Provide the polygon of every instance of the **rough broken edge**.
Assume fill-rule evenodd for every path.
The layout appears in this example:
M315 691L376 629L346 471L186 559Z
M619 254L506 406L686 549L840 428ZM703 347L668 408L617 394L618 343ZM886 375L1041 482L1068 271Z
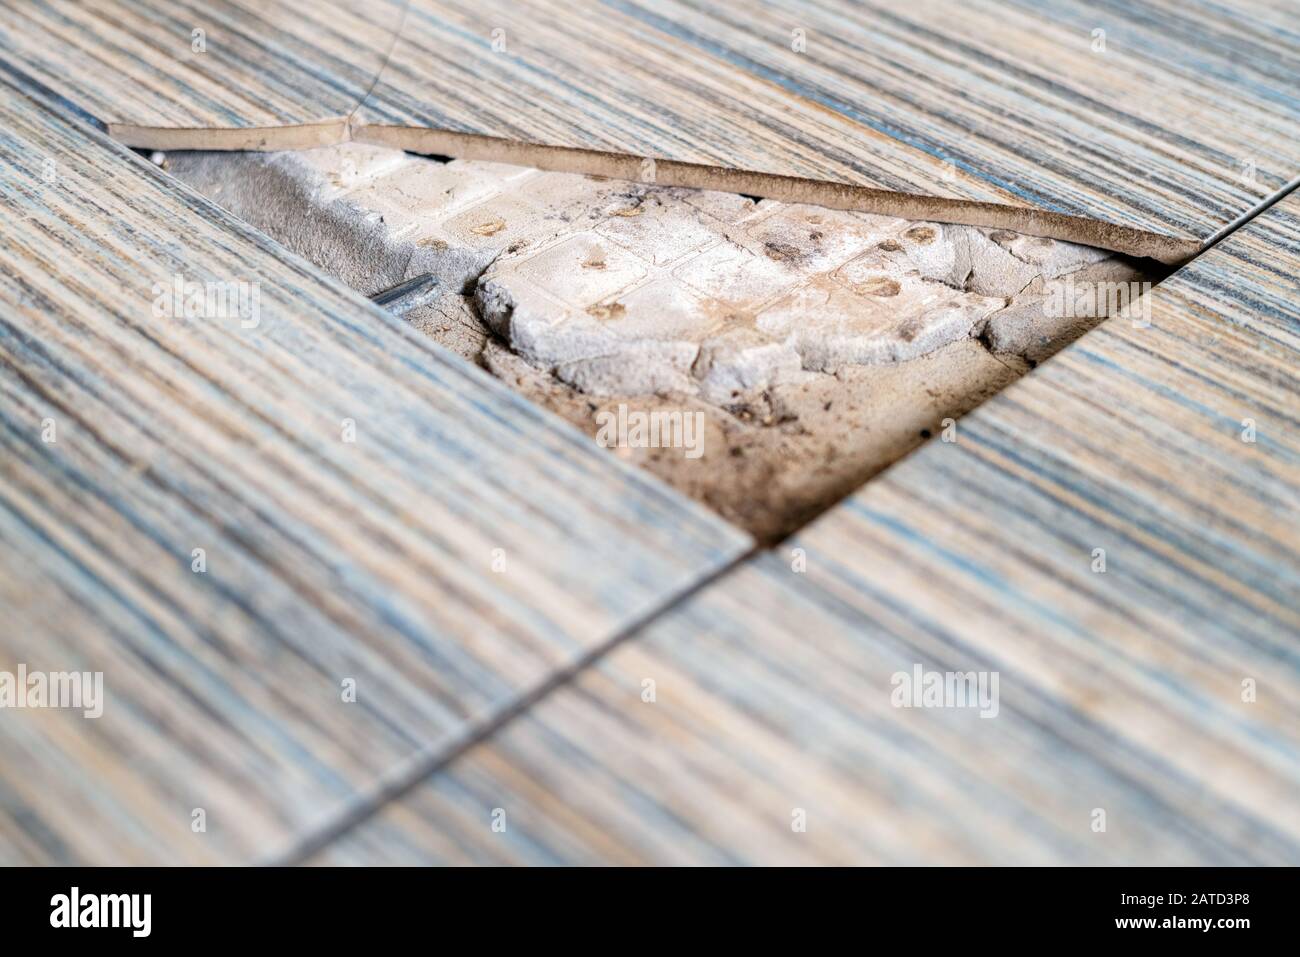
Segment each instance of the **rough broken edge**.
M653 185L708 189L914 220L1003 229L1101 248L1174 266L1184 264L1200 252L1203 243L1089 218L1012 205L921 195L827 181L649 158L653 163ZM151 149L240 150L262 151L308 149L351 141L380 145L417 153L505 163L557 172L604 176L613 179L642 182L646 157L577 148L542 145L481 135L422 128L355 123L344 117L319 122L273 127L225 128L166 128L108 123L108 134L128 146Z

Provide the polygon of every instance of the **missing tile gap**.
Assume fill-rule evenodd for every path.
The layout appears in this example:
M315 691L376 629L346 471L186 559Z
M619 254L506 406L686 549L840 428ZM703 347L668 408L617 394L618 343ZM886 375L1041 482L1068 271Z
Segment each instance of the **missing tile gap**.
M612 454L645 468L767 543L780 540L924 440L937 441L952 422L1101 320L1106 310L1053 300L1054 284L1131 287L1159 272L1150 264L1089 247L998 230L900 219L725 193L641 184L478 161L434 159L359 142L300 152L243 154L171 153L170 172L367 296L427 273L442 293L403 312L410 324L587 433Z

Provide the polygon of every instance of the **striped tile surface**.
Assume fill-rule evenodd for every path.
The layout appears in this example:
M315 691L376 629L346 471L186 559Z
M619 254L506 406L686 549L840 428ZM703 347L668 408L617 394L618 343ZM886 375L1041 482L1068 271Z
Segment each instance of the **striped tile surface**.
M955 442L933 441L781 547L731 573L318 856L318 862L1041 863L1300 864L1300 441L1296 418L1300 336L1300 196L1292 196L1176 275L1154 292L1150 327L1113 319L958 423ZM894 674L925 671L998 673L999 714L985 720L972 708L893 708Z
M1175 260L1300 173L1300 31L1283 4L1165 1L1136 5L1113 0L924 0L914 3L836 0L718 3L701 0L615 0L574 4L561 0L413 0L400 41L359 116L359 136L422 148L637 178L650 157L656 181L874 209L909 218L974 220Z
M310 859L313 864L787 864L1227 864L1300 862L1300 832L1295 812L1296 761L1284 753L1292 738L1253 723L1242 704L1229 733L1249 749L1231 762L1236 791L1226 798L1210 785L1213 763L1187 775L1139 742L1142 735L1108 729L1070 689L1085 684L1060 664L1058 688L1045 687L1033 674L994 658L973 636L919 622L921 609L850 594L849 599L793 572L783 557L767 556L746 565L438 773L418 788ZM895 709L893 675L925 671L1000 669L998 713L986 720L974 709ZM1132 722L1163 722L1161 701L1139 700L1132 704ZM1204 733L1203 721L1180 731L1194 740ZM1224 750L1211 741L1203 751L1208 763Z
M0 710L0 862L248 861L269 855L367 794L393 769L452 742L748 547L745 537L543 413L97 133L77 127L0 83L0 397L0 671L103 671L108 703L97 721L66 710ZM258 312L244 320L205 303L201 319L166 313L175 277L258 289ZM191 830L194 809L206 811L206 832ZM343 702L347 681L355 681L355 703Z
M367 94L382 67L404 13L404 0L101 0L15 0L0 7L0 73L34 83L130 145L168 148L182 143L193 148L304 148L338 141L346 136L346 120Z
M1118 0L930 0L901 5L880 0L785 0L718 3L711 0L413 0L257 3L20 0L0 11L0 62L5 70L47 88L131 145L167 148L296 148L354 138L426 152L732 191L901 216L1004 227L1181 263L1212 235L1300 174L1300 33L1293 3L1162 0L1135 5ZM191 52L193 28L208 29L207 52Z

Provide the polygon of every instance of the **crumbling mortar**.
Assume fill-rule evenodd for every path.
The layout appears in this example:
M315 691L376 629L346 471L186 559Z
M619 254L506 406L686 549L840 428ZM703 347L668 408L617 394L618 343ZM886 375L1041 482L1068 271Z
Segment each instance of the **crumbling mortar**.
M366 294L382 279L393 284L434 264L450 264L443 297L406 315L407 321L591 435L595 415L620 407L700 412L709 432L703 460L685 460L673 449L618 449L611 453L638 462L767 542L800 523L939 429L943 417L957 417L1014 379L1038 359L1044 316L1032 313L1036 283L1048 272L1026 257L1053 253L1012 234L981 236L1007 254L991 275L974 263L930 261L928 276L906 273L915 244L944 243L946 231L963 243L966 229L751 200L729 195L516 171L530 194L543 187L570 191L566 216L538 215L537 222L572 222L568 231L550 225L531 233L526 219L498 240L428 230L398 209L391 224L361 202L376 194L363 183L303 188L314 168L297 155L278 164L273 153L206 160L192 153L182 177L227 206L234 195L219 186L244 179L236 170L260 166L284 188L278 223L254 224ZM566 264L554 256L582 236L603 267L591 276L597 287L635 249L641 263L619 292L575 302L580 323L586 306L618 305L595 331L631 324L617 350L599 337L569 340L559 352L536 354L537 336L559 323L546 297L527 301L529 283L575 280L588 252ZM699 290L679 279L683 267L705 255L749 255L758 249L758 266L778 271L785 286L737 291L724 282L686 335L671 331L673 291ZM862 295L856 284L873 278L843 271L867 255L842 245L857 230L882 266L874 270L897 284L880 298L852 299L878 308L883 338L873 350L846 351L825 339L846 331L826 322L816 296ZM759 320L789 300L788 317L758 331L757 347L798 357L791 374L749 370L718 347L752 334ZM984 301L990 312L955 312L937 334L926 339L926 311L914 316L895 305L931 287ZM462 192L455 216L507 207L520 188L510 186L484 202ZM660 268L649 261L694 229L714 235L706 245L681 245ZM452 183L483 166L456 161L429 168ZM649 363L673 365L680 378L624 378ZM784 263L761 253L765 242L787 243ZM225 174L192 178L205 161L226 164ZM718 367L732 371L707 392L699 385ZM1032 338L1016 338L1014 305ZM1008 279L1012 295L982 295ZM841 313L850 333L862 316L849 310ZM402 203L416 203L420 190L406 184ZM675 352L649 353L662 341L674 343ZM232 209L247 220L271 211ZM509 168L489 165L489 176L508 177ZM390 226L407 229L395 242ZM635 304L633 293L655 293Z

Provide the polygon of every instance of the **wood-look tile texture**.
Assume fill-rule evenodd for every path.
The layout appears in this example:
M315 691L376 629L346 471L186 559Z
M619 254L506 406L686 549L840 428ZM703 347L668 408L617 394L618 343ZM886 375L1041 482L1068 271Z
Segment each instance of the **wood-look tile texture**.
M1113 319L958 423L955 442L933 441L775 551L732 572L318 856L319 861L704 862L964 862L1300 864L1300 402L1300 196L1293 195L1156 289L1148 327ZM893 708L894 674L924 671L998 673L998 715L984 719L975 708ZM806 812L806 832L792 830L799 808Z
M471 367L94 131L67 122L0 82L0 549L0 672L102 671L107 702L98 720L71 711L0 708L0 862L252 861L271 854L358 799L401 762L456 740L745 549L749 540ZM172 312L171 290L177 280L211 285L196 312ZM244 317L223 313L217 294L234 288L259 299ZM206 811L206 833L190 829L197 808Z
M834 0L719 3L702 0L609 0L574 4L563 0L413 0L393 55L358 116L357 135L418 149L636 177L649 157L657 181L878 210L906 218L974 221L1175 260L1300 173L1300 39L1295 19L1269 3L1158 2L1141 4L1072 0L927 0L905 5L883 0Z
M694 0L410 0L281 3L21 0L0 10L0 58L5 70L43 85L132 145L165 148L295 148L352 138L428 152L731 191L923 219L1009 228L1177 262L1300 173L1300 37L1291 3L1166 0L926 0L905 5L881 0L784 0L725 3ZM207 27L207 53L191 51L191 29Z
M404 0L108 0L14 0L0 7L0 72L36 84L119 139L135 146L242 149L310 147L339 141L347 136L347 119L365 97L385 61L404 12Z

